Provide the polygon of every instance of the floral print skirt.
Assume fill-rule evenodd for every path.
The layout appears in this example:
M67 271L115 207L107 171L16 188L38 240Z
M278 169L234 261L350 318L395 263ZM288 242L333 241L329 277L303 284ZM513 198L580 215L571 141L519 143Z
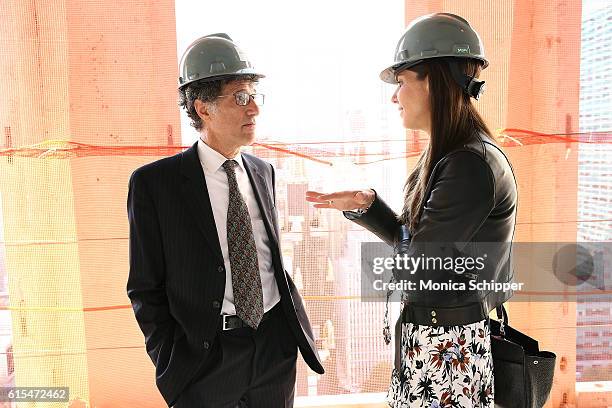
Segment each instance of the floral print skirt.
M472 407L485 408L493 408L493 362L491 353L490 332L487 319L469 325L436 327L406 323L402 324L401 354L402 360L400 373L394 368L387 397L388 404L394 408L440 408L455 407L468 408Z

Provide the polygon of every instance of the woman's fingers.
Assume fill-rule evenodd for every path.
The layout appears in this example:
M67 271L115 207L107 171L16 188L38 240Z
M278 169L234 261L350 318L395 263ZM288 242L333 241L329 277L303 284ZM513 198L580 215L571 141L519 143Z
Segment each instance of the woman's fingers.
M317 197L321 200L344 200L349 199L353 196L354 192L347 191L343 191L341 192L335 192L326 194L322 194Z
M306 197L309 198L321 198L324 196L330 195L330 193L325 193L318 192L314 191L306 191ZM331 194L335 194L333 193L331 193Z
M333 208L341 211L346 210L351 210L362 206L368 204L372 201L373 192L366 190L353 190L349 191L344 191L329 193L326 194L314 191L306 191L306 201L314 203L314 208Z
M317 203L318 202L323 202L328 201L320 197L323 196L325 194L313 191L307 191L306 194L306 201Z
M312 191L306 191L306 200L310 202L321 202L319 203L327 202L335 200L346 200L352 196L351 192L337 192L325 194Z
M312 196L318 196L324 194L319 192L313 191L306 191L306 193L305 193L307 197Z

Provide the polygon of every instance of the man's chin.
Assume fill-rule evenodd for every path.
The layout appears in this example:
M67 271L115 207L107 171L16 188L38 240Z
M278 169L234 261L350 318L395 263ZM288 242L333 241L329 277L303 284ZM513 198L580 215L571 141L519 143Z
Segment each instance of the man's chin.
M256 141L256 137L254 129L253 131L246 132L242 135L244 135L244 144L245 146L249 146L255 142Z

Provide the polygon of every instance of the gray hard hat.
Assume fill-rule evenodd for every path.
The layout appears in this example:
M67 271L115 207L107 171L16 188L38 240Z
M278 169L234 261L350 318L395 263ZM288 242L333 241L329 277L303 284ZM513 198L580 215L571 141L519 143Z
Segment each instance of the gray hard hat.
M489 65L484 53L484 46L479 36L466 20L459 16L448 13L436 13L419 17L411 22L397 44L393 64L381 72L380 77L383 81L393 84L397 83L396 76L399 72L411 67L426 59L445 57L469 58L483 61L483 69Z
M265 77L256 71L253 67L243 51L239 48L227 34L223 33L218 33L205 36L198 39L188 46L181 59L179 66L179 89L193 82L200 80L216 80L225 77L245 75L254 75L259 78Z

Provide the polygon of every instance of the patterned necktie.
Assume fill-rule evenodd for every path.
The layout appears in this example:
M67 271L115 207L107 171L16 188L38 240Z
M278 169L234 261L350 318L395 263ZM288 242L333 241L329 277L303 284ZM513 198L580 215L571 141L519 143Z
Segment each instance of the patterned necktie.
M234 160L226 160L223 165L227 175L229 187L229 201L227 217L227 237L235 307L237 316L255 330L258 326L264 313L262 285L259 271L257 253L250 215L246 204L239 190L234 167L239 164Z

